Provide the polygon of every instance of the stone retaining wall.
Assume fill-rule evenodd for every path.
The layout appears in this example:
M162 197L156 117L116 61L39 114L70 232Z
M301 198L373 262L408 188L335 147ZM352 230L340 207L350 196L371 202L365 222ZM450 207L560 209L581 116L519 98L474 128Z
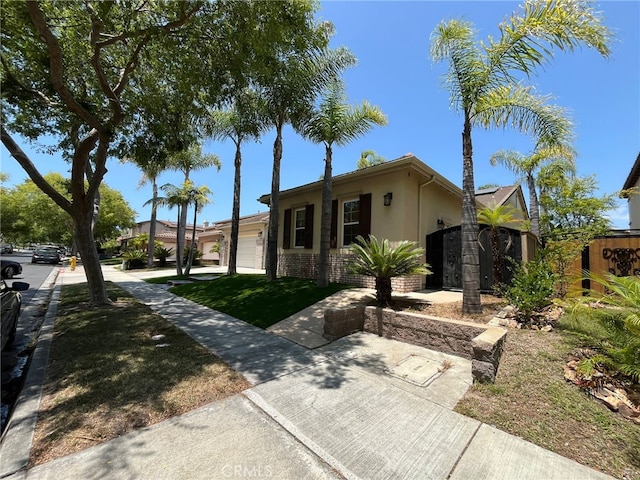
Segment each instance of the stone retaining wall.
M334 340L359 330L367 331L388 338L398 340L472 360L472 372L474 380L483 383L492 383L495 379L506 336L506 330L500 327L442 318L407 312L402 312L376 307L356 306L325 311L325 339Z

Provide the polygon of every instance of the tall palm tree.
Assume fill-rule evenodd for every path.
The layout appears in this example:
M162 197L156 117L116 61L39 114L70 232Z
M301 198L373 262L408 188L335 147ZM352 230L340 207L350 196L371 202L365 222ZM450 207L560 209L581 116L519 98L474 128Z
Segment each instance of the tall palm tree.
M148 254L147 265L149 268L153 267L153 263L155 255L155 242L156 230L157 208L158 191L157 178L164 169L162 164L154 162L139 162L138 165L142 172L142 176L139 182L139 188L148 182L152 184L151 215L151 219L149 234Z
M575 166L574 161L575 155L575 151L570 145L553 145L551 146L539 146L535 148L531 154L527 156L515 151L502 150L493 154L490 159L490 163L494 166L500 164L506 167L521 178L519 182L525 181L529 192L529 214L531 221L531 232L540 238L540 207L537 189L536 175L541 166L555 161L564 160L556 165L568 168L575 174Z
M194 212L191 242L188 257L185 268L184 274L188 276L193 262L196 240L195 242L197 229L196 227L197 223L197 215L205 205L211 203L209 196L213 193L206 185L199 187L195 187L192 182L189 181L184 183L187 190L187 196L188 198L187 205L194 205Z
M486 42L476 42L472 24L463 20L442 21L432 33L430 53L434 62L447 61L450 69L444 81L450 93L452 106L463 113L462 149L463 155L462 250L463 308L464 313L481 313L477 212L474 193L474 177L472 147L472 127L477 126L488 128L511 127L532 135L542 144L567 143L572 127L561 109L548 105L547 98L535 95L532 88L519 83L517 75L530 76L551 57L554 48L570 51L582 44L597 49L605 58L610 52L608 44L611 34L603 24L600 14L592 9L589 3L570 0L527 0L520 11L501 23L499 38L489 37Z
M493 282L494 286L498 286L503 283L502 274L504 259L500 247L500 233L503 229L503 225L523 223L515 215L516 209L508 205L496 205L484 207L478 210L478 222L486 225L489 232L492 255L493 277ZM510 247L506 246L505 251Z
M277 240L279 216L279 199L281 162L283 153L282 134L285 125L296 123L311 109L319 92L345 68L355 64L355 57L346 49L342 47L335 50L328 50L327 43L333 32L332 26L325 22L317 28L326 41L319 45L310 45L304 52L292 52L288 55L283 55L281 60L260 83L262 96L265 102L268 126L274 128L276 132L273 148L273 163L270 202L269 229L267 240L267 250L266 273L268 281L274 281L277 276Z
M329 284L329 260L332 201L332 149L334 144L341 146L345 145L362 136L375 125L386 125L387 119L379 108L371 105L365 101L361 104L356 106L347 105L343 82L335 80L328 87L317 109L297 128L303 136L316 143L322 143L325 147L325 167L323 179L321 225L320 254L318 268L317 287L324 288Z
M241 146L244 141L249 140L257 141L266 129L266 121L264 117L264 107L260 98L254 91L244 90L236 99L231 109L227 110L215 110L210 113L204 124L204 133L214 139L223 141L230 138L236 146L234 162L234 187L228 268L227 275L236 274L237 254L239 231L241 176L241 165L242 161Z
M219 172L221 166L221 162L218 156L214 154L203 154L201 145L197 144L192 145L178 153L171 156L169 160L169 168L180 171L184 174L184 182L190 181L190 173L195 170L200 170L211 167L216 167ZM182 270L182 260L184 252L187 218L187 205L186 199L180 209L180 214L178 222L177 242L176 246L177 264L178 271Z
M186 181L183 185L179 187L171 184L164 184L159 188L163 191L165 195L156 199L157 206L164 206L170 209L176 206L178 214L177 217L178 218L176 238L176 243L179 244L180 238L180 223L181 213L189 201L189 195L190 181ZM176 252L176 272L178 276L183 274L181 258L182 253ZM145 205L149 204L153 200L149 200Z

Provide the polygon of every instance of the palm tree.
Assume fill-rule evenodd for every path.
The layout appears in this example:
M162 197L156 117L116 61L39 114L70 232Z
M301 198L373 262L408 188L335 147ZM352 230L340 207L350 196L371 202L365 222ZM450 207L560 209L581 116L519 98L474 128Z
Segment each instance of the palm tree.
M247 140L253 140L257 141L267 128L263 113L264 108L258 95L252 91L245 90L237 98L230 110L215 110L211 112L204 125L205 133L214 139L219 140L231 139L236 147L234 163L234 189L228 269L227 275L236 274L237 252L239 229L241 181L241 165L242 161L241 148L242 143Z
M424 253L424 249L418 247L416 242L402 241L395 247L391 247L387 238L380 242L374 235L370 235L367 241L361 236L357 236L355 241L351 246L351 251L354 255L353 260L349 263L348 268L351 273L375 277L376 297L378 305L384 307L389 306L392 299L392 288L391 281L392 277L415 275L427 275L432 273L427 264L421 263L421 259Z
M189 199L189 193L190 181L187 181L180 187L170 184L164 184L159 188L164 192L165 196L156 198L156 204L159 206L165 206L171 209L177 206L178 216L176 239L177 246L179 245L181 235L180 228L180 220L182 211L188 203ZM176 252L176 269L177 275L181 276L183 274L181 258L182 253ZM145 202L145 206L149 204L152 200Z
M157 179L160 173L164 170L164 166L156 162L136 162L142 171L142 176L139 183L139 188L148 182L150 182L152 186L151 213L151 219L149 234L148 255L147 264L148 268L153 267L153 263L155 256L155 242L156 230L157 208L158 190Z
M478 211L478 222L486 225L489 232L492 255L493 267L493 282L496 287L503 283L502 274L504 259L500 247L500 236L501 230L507 231L502 228L504 225L521 223L523 222L515 217L516 209L508 205L496 205L482 208ZM504 250L508 250L508 245ZM484 230L480 232L480 236Z
M218 156L214 154L203 154L201 145L195 144L171 156L169 160L169 168L181 171L184 175L184 182L190 181L190 175L191 171L214 167L219 171L221 167L221 162ZM182 260L184 253L187 217L187 205L186 199L180 209L180 214L178 222L178 226L176 250L177 266L179 272L182 268Z
M187 196L188 198L187 205L194 205L194 212L191 242L187 261L184 274L188 276L193 262L196 236L197 215L205 205L211 203L209 196L213 193L207 186L195 187L192 182L189 181L184 183L187 190Z
M355 58L345 47L330 51L326 45L333 32L330 24L324 23L316 29L325 40L319 45L310 45L304 52L292 52L288 55L283 55L281 60L267 76L261 80L261 95L265 102L268 126L275 128L276 134L273 147L273 165L270 201L269 230L267 240L267 250L266 273L268 281L274 281L277 276L277 242L279 215L280 170L283 152L282 139L282 132L285 125L297 123L312 107L318 93L345 68L355 64Z
M520 15L515 14L499 25L500 37L477 43L472 24L463 20L452 20L440 23L433 32L430 53L434 62L447 61L450 69L444 81L451 95L451 103L464 117L462 136L463 166L462 251L463 311L470 314L481 312L477 212L474 193L474 175L472 149L472 128L477 125L486 128L511 127L534 136L543 145L567 143L572 127L561 109L548 105L546 97L534 95L533 89L518 82L517 74L529 76L552 55L553 48L571 51L581 44L595 48L605 57L610 53L608 42L611 34L603 24L599 14L588 3L569 0L527 0Z
M516 151L499 151L493 154L490 159L490 163L494 166L500 164L506 167L517 175L522 177L519 182L525 181L529 192L529 214L531 221L531 232L540 238L540 206L537 191L538 186L536 180L536 174L543 165L560 160L564 160L558 164L570 169L575 174L575 166L574 161L575 155L575 151L570 145L553 145L551 146L537 146L530 155L526 156Z
M366 150L361 153L360 158L357 163L357 168L358 170L386 162L386 159L382 156L378 155L375 151L371 150Z
M320 256L319 255L317 285L320 289L327 287L329 282L329 262L332 192L332 149L334 143L341 146L345 145L369 131L375 125L386 125L387 119L379 108L371 105L366 101L357 106L346 105L346 97L342 82L335 80L329 86L317 110L297 128L303 136L316 143L322 143L325 147L325 167L323 179L321 225Z

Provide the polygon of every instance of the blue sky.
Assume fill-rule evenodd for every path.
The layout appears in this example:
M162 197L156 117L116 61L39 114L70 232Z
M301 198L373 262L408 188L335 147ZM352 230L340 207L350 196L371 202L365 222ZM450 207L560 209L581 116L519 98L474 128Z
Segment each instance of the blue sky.
M434 65L429 58L430 33L442 19L462 17L476 25L479 40L498 35L497 24L518 7L518 2L504 1L447 2L415 1L331 1L322 3L318 17L333 22L337 31L332 44L349 47L358 59L358 65L344 74L350 104L366 100L380 107L388 118L388 126L374 128L369 134L345 147L334 147L334 174L352 171L362 151L372 150L390 160L411 152L460 187L462 180L461 139L462 117L449 107L449 94L441 82L447 64ZM595 52L584 48L571 53L558 52L553 60L530 81L540 94L551 94L555 104L568 108L575 125L578 175L583 176L595 174L602 195L620 190L640 149L640 1L604 1L595 5L604 14L606 24L614 33L611 58L605 59ZM473 138L476 187L487 184L513 185L515 177L502 167L490 167L489 158L496 150L513 149L527 154L533 146L529 138L511 131L474 129ZM274 132L268 132L259 143L243 147L241 216L268 210L256 200L261 194L270 193ZM214 192L212 205L206 206L198 220L213 222L230 218L233 195L233 144L206 141L204 150L219 155L223 164L221 172L210 169L192 173L196 185L206 184ZM284 131L281 190L318 180L323 170L324 147L303 140L289 128ZM109 163L105 183L121 192L136 212L138 222L150 218L150 207L142 206L151 196L150 185L138 188L139 173L136 168L113 159ZM38 154L33 146L20 142L41 172L58 171L66 174L68 167L57 155ZM10 175L8 186L24 181L27 176L3 146L0 151L1 171ZM627 201L620 201L620 208L610 214L616 228L628 228ZM181 174L167 172L160 177L159 183L181 183ZM161 209L158 218L174 220L177 212Z

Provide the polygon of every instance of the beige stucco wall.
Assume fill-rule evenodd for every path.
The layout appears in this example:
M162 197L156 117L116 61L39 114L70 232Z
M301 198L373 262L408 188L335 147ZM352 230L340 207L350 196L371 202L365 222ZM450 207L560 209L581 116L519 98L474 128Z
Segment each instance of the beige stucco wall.
M640 193L639 193L629 195L628 199L629 221L629 229L640 229ZM640 191L640 180L638 180L634 187Z
M350 249L341 245L342 238L342 202L352 199L357 199L359 195L371 193L371 233L379 239L385 238L393 242L405 240L415 241L424 247L426 235L439 229L438 219L444 219L446 227L460 224L461 215L461 198L447 191L438 184L409 168L403 168L376 176L364 177L356 177L347 182L335 183L333 187L333 199L339 199L338 228L339 249L331 251L339 253L347 253ZM321 182L316 188L296 194L281 196L279 206L279 233L278 244L280 253L288 254L305 253L319 253L320 245L321 211ZM292 212L308 204L314 204L314 236L312 249L295 248L282 249L284 216L284 210L291 208ZM393 194L391 206L384 206L384 195L389 192Z

